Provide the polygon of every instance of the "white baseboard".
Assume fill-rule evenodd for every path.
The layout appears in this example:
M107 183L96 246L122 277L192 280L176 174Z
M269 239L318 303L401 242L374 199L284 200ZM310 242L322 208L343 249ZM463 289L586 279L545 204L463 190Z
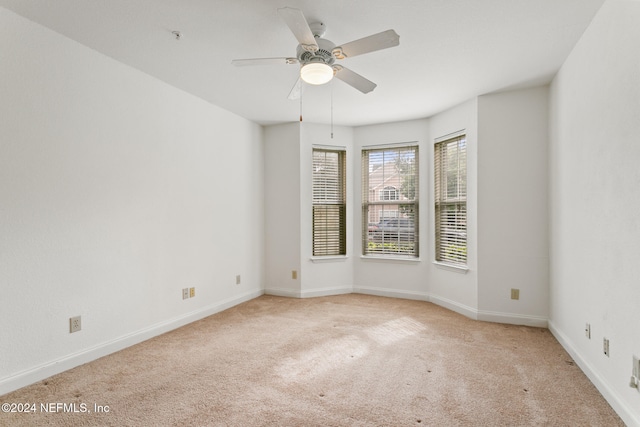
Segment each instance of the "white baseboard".
M614 389L611 388L607 382L579 352L566 335L556 328L552 321L548 321L548 328L561 345L569 354L610 405L627 426L633 426L640 427L640 418L637 413L627 406Z
M544 317L509 313L478 310L474 308L443 297L431 295L428 300L429 301L463 315L474 320L506 324L521 325L546 328L548 324L548 319Z
M264 289L264 294L268 295L284 297L297 298L301 298L301 292L298 290L294 290L282 288L277 288L271 287Z
M477 309L468 306L452 300L434 295L430 295L428 301L433 303L465 316L474 320L478 320L478 313Z
M263 294L263 289L246 293L236 297L230 298L186 314L165 321L100 344L82 350L17 373L5 378L0 379L0 395L6 394L49 377L121 350L172 330L222 311L255 298Z
M265 289L265 294L277 296L297 298L307 298L311 297L336 295L352 293L356 293L380 296L396 298L400 298L418 300L428 300L428 294L422 293L382 288L364 287L348 287L328 288L312 289L302 291L271 287Z
M484 311L480 310L477 313L477 320L490 322L537 327L546 328L548 327L548 319L545 317L508 313Z
M354 287L352 290L353 293L357 293L371 295L398 298L415 300L428 301L428 294L424 292L407 291L384 288L362 287Z
M265 289L265 294L270 295L295 298L308 298L326 296L339 295L353 293L353 288L349 286L350 287L333 287L310 289L299 291L301 290L293 290L281 288L273 288L273 287Z
M321 288L305 290L301 291L301 298L307 298L316 297L337 295L348 294L353 293L353 287L330 287L328 288Z

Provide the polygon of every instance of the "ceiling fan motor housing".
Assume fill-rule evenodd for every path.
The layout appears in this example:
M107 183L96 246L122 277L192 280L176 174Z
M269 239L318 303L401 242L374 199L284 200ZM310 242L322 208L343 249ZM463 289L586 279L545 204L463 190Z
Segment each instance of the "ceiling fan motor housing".
M297 48L297 57L302 65L317 62L323 63L331 66L336 61L332 51L335 46L333 42L322 38L316 37L316 42L319 48L316 52L310 52L306 50L299 44Z

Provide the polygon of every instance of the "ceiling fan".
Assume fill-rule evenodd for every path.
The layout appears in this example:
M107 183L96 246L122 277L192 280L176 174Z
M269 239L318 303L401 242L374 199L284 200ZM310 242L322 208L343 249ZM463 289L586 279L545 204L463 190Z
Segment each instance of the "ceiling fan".
M241 66L283 64L300 64L300 76L289 95L289 99L299 98L300 92L300 81L315 85L320 85L329 82L334 76L365 94L374 90L377 85L364 77L341 65L335 64L335 61L399 45L399 35L392 29L375 34L338 46L332 42L323 38L326 30L325 25L320 22L308 23L301 10L293 8L286 7L278 9L278 13L293 33L299 43L296 52L296 57L237 59L232 61L232 65Z

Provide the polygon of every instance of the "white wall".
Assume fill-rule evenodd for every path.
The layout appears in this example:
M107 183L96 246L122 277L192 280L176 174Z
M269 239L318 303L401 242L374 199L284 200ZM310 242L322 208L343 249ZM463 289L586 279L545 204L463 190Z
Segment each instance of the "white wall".
M263 148L261 127L209 104L0 8L0 201L0 325L0 390L1 394L261 294L263 278ZM82 315L82 332L69 334L69 317ZM182 301L181 288L196 287L196 297ZM235 274L242 274L242 285L235 285Z
M477 211L478 231L478 319L502 322L505 316L518 319L521 323L546 327L548 315L548 207L547 200L548 92L548 86L505 92L482 96L478 100L478 207ZM512 301L510 293L511 288L519 289L521 299Z
M276 295L300 297L301 277L299 273L296 279L292 279L292 271L300 272L301 264L300 253L301 225L300 210L301 203L300 188L300 131L298 123L265 127L264 171L265 193L264 205L265 217L265 292Z
M604 4L552 83L551 91L550 190L550 289L551 295L550 328L628 425L640 425L640 393L628 386L632 365L632 355L640 356L640 288L639 284L640 234L640 45L640 1L610 0ZM604 336L610 340L610 357L603 355L602 343ZM592 335L590 341L583 332L587 322L591 323Z

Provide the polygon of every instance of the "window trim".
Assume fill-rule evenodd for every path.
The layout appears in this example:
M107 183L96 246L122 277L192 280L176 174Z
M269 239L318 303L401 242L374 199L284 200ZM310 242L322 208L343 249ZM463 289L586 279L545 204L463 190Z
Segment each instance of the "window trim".
M343 262L347 260L349 258L348 255L326 255L324 256L312 256L308 259L314 263L336 262Z
M394 255L390 254L380 255L371 254L369 255L360 255L360 259L367 261L381 261L393 263L403 263L405 264L418 263L422 261L420 257L409 257L405 255Z
M432 263L438 268L445 270L454 272L462 274L466 274L469 270L469 269L468 265L453 264L449 263L445 263L438 261L433 261Z

